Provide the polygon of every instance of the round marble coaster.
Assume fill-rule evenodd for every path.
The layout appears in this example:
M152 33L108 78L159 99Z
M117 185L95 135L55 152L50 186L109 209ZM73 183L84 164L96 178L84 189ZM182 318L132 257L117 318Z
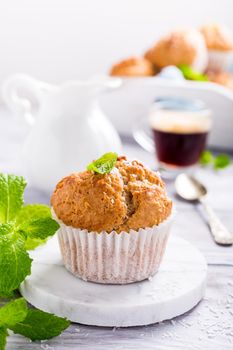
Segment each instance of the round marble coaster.
M195 247L183 239L170 237L165 255L158 273L151 279L136 283L125 285L105 285L82 281L68 272L63 266L56 237L54 237L43 247L38 249L30 255L33 257L32 273L21 286L21 293L31 304L45 311L67 318L72 321L88 325L121 327L145 325L173 318L189 310L197 304L204 295L207 269L204 257Z

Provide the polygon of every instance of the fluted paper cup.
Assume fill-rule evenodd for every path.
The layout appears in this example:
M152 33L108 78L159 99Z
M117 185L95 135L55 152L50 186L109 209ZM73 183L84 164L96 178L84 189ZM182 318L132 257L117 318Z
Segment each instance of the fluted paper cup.
M159 225L150 228L140 229L138 231L130 230L128 233L123 231L119 233L112 231L111 233L103 232L98 233L71 227L66 225L54 216L59 223L60 227L58 234L59 243L65 267L69 271L74 275L86 281L89 281L108 284L125 284L143 280L148 278L156 273L163 257L172 221L172 215Z
M215 71L229 71L231 64L232 66L233 58L233 51L226 51L212 50L208 50L209 60L208 65L208 69Z

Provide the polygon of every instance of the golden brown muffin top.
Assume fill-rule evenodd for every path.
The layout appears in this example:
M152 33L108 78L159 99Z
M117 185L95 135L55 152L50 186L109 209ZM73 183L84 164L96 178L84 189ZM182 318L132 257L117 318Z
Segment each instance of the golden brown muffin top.
M116 64L112 66L111 70L110 71L110 75L115 76L121 76L136 77L151 76L155 75L155 69L153 65L150 61L145 58L141 57L130 57L130 58L123 60Z
M145 57L154 64L160 68L165 67L169 65L173 65L177 66L183 64L191 65L196 58L200 51L200 50L204 50L204 55L206 50L204 40L201 34L196 30L188 30L180 29L172 32L166 35L159 40L151 49L146 52Z
M231 32L224 26L220 26L216 24L209 24L204 26L203 26L200 30L203 35L208 49L216 50L229 51L233 50L233 36Z
M172 202L167 196L164 183L161 179L158 174L146 168L143 164L136 160L132 161L127 161L126 157L119 157L112 172L103 175L94 173L91 171L85 171L81 173L75 173L62 179L57 185L55 190L51 198L51 203L57 217L65 224L73 227L98 232L105 231L110 232L114 230L118 232L125 231L132 229L137 230L141 228L150 227L157 225L163 221L171 214L172 206Z

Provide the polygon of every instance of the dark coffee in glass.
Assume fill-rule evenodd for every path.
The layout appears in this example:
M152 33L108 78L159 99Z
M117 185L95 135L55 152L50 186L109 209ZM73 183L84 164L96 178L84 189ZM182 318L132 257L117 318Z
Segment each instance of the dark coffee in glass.
M153 134L153 135L157 158L162 169L169 170L178 170L192 166L198 163L198 161L202 152L205 148L208 134L211 127L211 119L210 112L201 101L192 101L174 98L165 98L155 101L150 111L150 124Z
M182 133L178 133L166 132L154 129L153 131L157 154L159 161L171 166L179 166L183 167L192 165L197 163L203 150L204 150L208 132L193 133L187 134Z

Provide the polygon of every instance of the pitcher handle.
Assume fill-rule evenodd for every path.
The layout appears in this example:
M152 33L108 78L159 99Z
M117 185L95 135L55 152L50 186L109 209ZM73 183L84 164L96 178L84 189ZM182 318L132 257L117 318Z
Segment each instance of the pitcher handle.
M146 118L142 118L136 122L133 128L133 136L136 142L143 148L147 151L151 153L154 153L155 148L154 143L152 136L151 130L150 129L148 120Z
M36 101L39 110L41 102L44 97L45 93L52 88L49 84L39 81L27 75L23 74L17 74L8 78L3 82L2 89L2 95L4 100L6 104L12 112L20 116L23 116L27 123L32 124L35 122L35 114L37 113L32 113L33 107L33 103L32 99ZM30 94L28 98L20 96L20 90L24 90L26 94Z

